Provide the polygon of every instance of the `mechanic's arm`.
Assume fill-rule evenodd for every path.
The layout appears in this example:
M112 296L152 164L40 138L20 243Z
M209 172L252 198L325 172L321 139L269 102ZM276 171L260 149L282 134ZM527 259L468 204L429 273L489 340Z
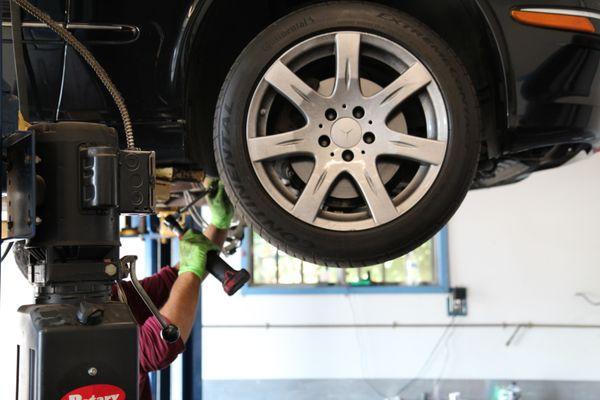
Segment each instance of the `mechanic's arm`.
M167 367L185 348L184 344L189 337L195 317L200 285L205 276L206 254L213 249L217 250L219 248L202 234L189 230L180 241L181 260L179 266L179 275L172 287L167 301L160 311L167 321L176 325L180 331L180 337L175 343L168 343L161 339L161 327L157 319L153 317L146 320L140 330L140 368L142 372L155 371Z
M165 266L158 272L146 278L140 280L140 283L153 302L159 309L165 305L178 278L179 264L172 266ZM124 291L129 304L138 319L139 324L144 322L152 315L147 308L141 301L130 301L139 297L135 291L131 282L123 281L120 285ZM210 241L214 243L221 249L227 235L228 229L220 229L211 223L205 231L204 234ZM116 285L113 289L112 298L118 298Z
M206 258L209 251L220 249L201 233L196 233L190 230L180 240L180 252L179 275L172 288L168 299L166 303L160 311L163 316L179 328L181 338L185 342L189 336L194 322L199 294L200 285L206 274Z
M178 327L183 341L185 342L189 336L194 322L199 293L200 285L206 276L206 256L209 251L220 249L224 243L234 212L233 206L225 193L222 182L218 180L216 193L212 196L207 198L211 213L211 224L203 234L188 231L180 241L180 252L179 275L172 288L169 298L161 310L161 314Z

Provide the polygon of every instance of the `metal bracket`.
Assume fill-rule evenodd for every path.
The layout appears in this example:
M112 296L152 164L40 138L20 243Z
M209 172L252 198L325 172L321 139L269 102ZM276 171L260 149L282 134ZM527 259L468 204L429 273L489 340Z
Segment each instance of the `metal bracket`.
M24 132L15 132L3 140L7 151L7 186L8 208L8 231L6 239L30 239L35 235L36 227L36 170L35 137L34 130Z

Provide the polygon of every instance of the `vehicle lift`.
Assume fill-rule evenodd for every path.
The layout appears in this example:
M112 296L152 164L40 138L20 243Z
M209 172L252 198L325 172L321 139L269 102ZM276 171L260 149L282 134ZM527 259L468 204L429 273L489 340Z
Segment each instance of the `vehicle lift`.
M20 334L17 349L17 400L43 400L52 399L71 400L100 399L138 399L138 327L127 305L110 300L112 286L129 276L138 294L161 325L163 341L174 342L180 337L177 327L165 321L140 284L136 275L136 256L119 254L119 215L151 215L155 210L155 156L153 151L143 151L135 147L130 119L123 100L106 73L84 46L65 29L26 0L12 0L13 30L19 30L19 6L47 25L74 48L92 67L115 101L122 117L127 139L127 149L120 149L116 130L105 125L79 122L40 123L2 138L2 188L8 204L8 234L3 240L13 241L16 263L34 288L35 304L22 306L18 309ZM250 279L248 272L234 270L214 252L208 254L207 270L220 280L226 293L232 295ZM185 232L174 216L165 221L178 235Z

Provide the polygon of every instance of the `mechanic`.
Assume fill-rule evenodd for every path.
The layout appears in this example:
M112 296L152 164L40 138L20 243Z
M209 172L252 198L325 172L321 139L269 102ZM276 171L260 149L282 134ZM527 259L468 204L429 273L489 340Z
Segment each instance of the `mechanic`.
M224 242L234 213L234 209L223 188L223 183L219 180L218 189L213 196L208 195L207 200L211 213L211 223L203 234L188 230L180 240L180 263L174 267L165 266L157 273L140 281L142 285L165 319L179 328L180 337L175 343L168 343L161 338L161 326L158 320L152 315L129 281L113 286L113 300L119 300L128 303L133 315L140 326L139 333L140 360L139 373L139 400L152 400L148 376L149 372L156 371L167 367L184 349L195 319L200 286L206 275L206 256L209 251L220 249Z

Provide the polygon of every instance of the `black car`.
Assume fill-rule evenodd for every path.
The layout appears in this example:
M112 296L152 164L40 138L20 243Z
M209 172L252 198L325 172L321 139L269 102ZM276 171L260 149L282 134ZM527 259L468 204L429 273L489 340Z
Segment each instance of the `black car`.
M88 46L122 92L133 118L137 144L156 151L159 165L198 168L221 177L240 214L259 233L290 254L315 262L341 266L369 265L404 254L432 236L452 216L468 190L519 181L534 171L559 166L582 152L592 153L600 140L600 0L445 0L317 1L287 0L143 0L38 0L33 2L59 21ZM11 15L6 1L3 5L4 59L15 42L14 65L5 64L5 79L14 91L19 83L22 112L28 121L78 120L103 122L122 129L114 105L90 68L52 32L30 16L22 13L22 26L11 40Z

